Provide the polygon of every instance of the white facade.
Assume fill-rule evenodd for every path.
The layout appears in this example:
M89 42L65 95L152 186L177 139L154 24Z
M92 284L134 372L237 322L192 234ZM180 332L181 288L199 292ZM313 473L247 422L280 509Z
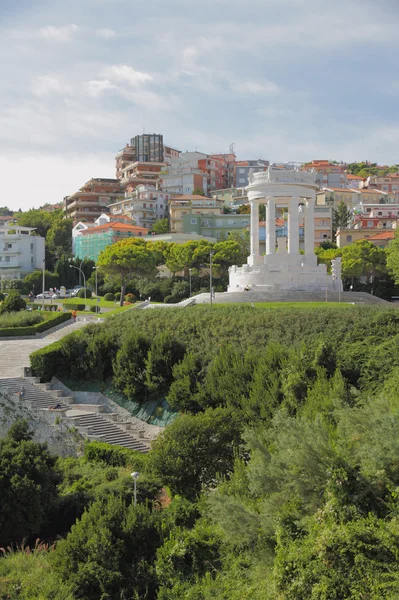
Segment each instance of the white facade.
M327 272L326 265L318 265L314 249L314 209L316 188L315 174L303 171L277 169L269 166L268 172L250 173L247 189L248 198L251 206L250 253L246 265L241 267L235 266L230 268L229 292L240 292L246 289L257 291L292 290L318 291L327 289L337 291L342 288L342 280L334 280ZM259 247L259 205L262 203L266 204L266 254L261 257ZM288 207L288 237L276 237L276 208ZM299 251L299 228L302 215L304 220L305 238L303 255Z
M117 217L123 215L129 216L134 221L136 225L141 227L150 228L155 222L168 216L168 205L171 195L170 193L158 189L154 186L146 185L139 185L131 195L126 195L125 199L109 205L110 215Z
M16 225L11 226L0 226L0 276L2 280L7 279L21 279L33 271L42 269L45 256L45 239L41 237L33 235L34 228L23 227Z
M180 156L178 159L174 159L165 171L161 174L160 179L162 189L172 194L192 195L195 189L202 188L205 194L207 194L207 175L198 168L198 158L192 157L186 160ZM207 156L199 153L184 153L198 155L201 159Z

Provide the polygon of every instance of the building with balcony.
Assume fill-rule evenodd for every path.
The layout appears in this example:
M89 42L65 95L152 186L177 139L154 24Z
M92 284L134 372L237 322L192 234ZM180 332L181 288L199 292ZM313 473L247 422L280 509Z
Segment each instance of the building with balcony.
M113 204L109 208L111 216L125 215L131 218L136 225L149 228L158 220L168 217L168 203L172 195L154 186L139 185L132 194Z
M78 236L85 230L112 222L121 223L125 223L131 225L135 225L132 219L127 215L122 214L120 215L112 215L107 213L103 213L93 222L79 222L73 227L72 232L72 252L75 253L75 241Z
M208 215L219 215L223 213L223 200L216 198L209 198L198 195L187 195L189 196L184 196L172 198L169 202L169 209L170 231L173 233L183 233L183 216L190 213Z
M224 154L211 154L209 158L217 160L221 164L222 170L222 188L231 188L235 186L236 159L236 155L233 153L228 153Z
M116 178L121 179L123 170L128 164L136 162L153 162L170 164L171 161L179 157L180 151L174 148L167 146L163 143L163 136L160 134L144 134L134 136L126 146L118 152L115 158L116 164Z
M82 230L75 240L75 256L82 259L87 258L97 262L100 252L110 245L124 239L135 237L145 237L148 233L148 229L124 223L114 222L112 221L106 224Z
M32 272L43 268L43 263L45 256L45 242L44 238L34 235L35 228L23 227L18 225L6 226L0 225L0 276L1 280L12 279L21 279Z
M192 167L190 164L186 163L182 160L175 160L160 173L160 187L166 192L173 194L192 195L195 190L202 190L206 195L208 190L207 177L199 168Z
M86 222L94 222L108 207L112 203L123 196L123 189L118 179L93 178L84 184L80 190L69 196L65 196L63 206L65 217L73 219L75 225L78 221Z
M241 215L237 214L208 214L188 213L183 216L183 233L201 235L209 237L213 237L219 240L226 239L231 232L244 230L249 226L250 220L250 214Z
M302 166L300 170L308 171L317 173L315 183L321 188L346 188L350 185L347 179L346 166L344 163L332 163L327 160L313 160L313 161Z
M238 188L242 188L248 186L248 178L251 168L254 174L255 173L266 171L269 165L269 161L260 159L256 160L237 161L235 171L235 186Z
M139 185L156 185L159 183L161 171L166 167L165 163L145 162L137 162L128 163L122 170L120 182L123 188L125 197L131 195Z
M246 193L245 188L237 188L236 187L223 189L215 190L211 193L214 198L222 199L225 207L232 209L234 211L242 205L248 204L248 198Z

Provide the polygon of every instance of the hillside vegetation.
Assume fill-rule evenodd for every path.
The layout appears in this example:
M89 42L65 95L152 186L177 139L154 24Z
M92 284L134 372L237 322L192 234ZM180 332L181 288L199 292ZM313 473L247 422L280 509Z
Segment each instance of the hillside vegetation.
M111 380L119 393L136 401L164 396L180 414L144 456L100 444L89 444L82 459L60 459L54 466L46 456L46 485L51 485L51 511L42 513L36 525L30 521L30 530L11 541L34 543L35 535L50 545L31 552L21 549L0 558L0 583L12 599L47 598L71 600L80 599L243 600L375 599L399 597L399 313L393 308L346 306L339 307L267 309L243 306L138 312L99 326L90 326L32 355L32 367L44 379L72 372L77 379ZM27 441L15 441L15 432L0 448L0 466ZM132 502L132 471L139 471L137 508ZM24 501L11 484L10 498L18 506ZM64 538L52 547L58 535ZM26 575L41 572L41 578Z

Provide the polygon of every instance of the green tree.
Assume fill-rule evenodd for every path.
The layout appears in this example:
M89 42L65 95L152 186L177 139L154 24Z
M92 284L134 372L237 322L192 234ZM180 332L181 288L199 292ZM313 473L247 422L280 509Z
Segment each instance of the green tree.
M150 348L150 344L145 336L133 333L125 338L120 348L117 353L113 366L113 370L114 374L113 383L116 388L121 391L130 399L141 401L145 396L147 391L146 386L147 377L146 370L146 364L147 354Z
M49 248L54 254L59 256L63 254L71 254L72 250L72 237L73 219L64 219L61 215L56 219L54 219L50 228L48 229L46 237L46 242Z
M234 462L234 457L241 441L239 426L232 411L221 408L208 409L203 413L195 415L182 414L155 440L150 456L150 464L159 478L172 488L173 492L178 493L190 499L194 499L200 492L202 487L211 487L215 486L218 474L225 475L232 469Z
M342 200L338 205L336 209L333 209L333 235L340 229L347 228L350 224L352 220L353 215L351 210Z
M5 207L0 207L0 216L11 216L13 215L13 211L11 211L8 207L4 206Z
M385 250L386 256L386 263L388 271L394 279L397 285L399 282L399 232L396 231L394 239L389 242Z
M248 204L244 204L239 206L237 210L237 213L240 214L250 214L250 211L251 213L249 202Z
M17 220L19 225L27 227L32 227L36 229L36 234L42 237L46 238L47 233L52 226L54 221L57 217L57 213L50 213L44 210L36 209L31 209L18 215Z
M352 279L364 276L368 278L386 273L386 258L385 251L367 240L360 240L343 248L342 253L342 272L343 276Z
M35 294L41 293L43 284L43 271L34 271L23 278L24 288L31 290L35 289ZM60 283L58 273L52 273L45 269L45 290L49 290L50 287L58 287Z
M195 188L193 191L193 195L196 195L205 196L205 193L203 189L201 188Z
M0 546L16 543L20 543L24 539L40 534L41 529L47 520L57 496L57 485L59 478L55 468L55 459L49 453L45 444L39 444L32 441L32 435L26 422L17 421L10 429L5 439L0 440L0 482L1 492L0 515Z
M173 378L172 374L174 365L180 361L184 355L184 347L181 343L177 342L172 334L168 332L163 332L156 336L152 343L145 360L145 367L146 387L150 395L159 400L166 395L172 382Z
M26 303L24 299L20 295L17 291L11 291L6 297L3 301L0 308L0 314L11 312L17 312L26 308Z
M121 290L120 307L123 303L127 284L133 277L153 274L155 272L156 258L154 253L144 240L136 239L126 239L106 247L101 253L98 260L98 265L102 272L111 278L119 282Z
M165 218L157 221L153 224L150 231L156 234L164 234L169 233L170 229L169 222L167 218Z
M215 266L219 266L221 271L221 275L227 275L230 266L239 264L242 257L242 249L238 242L228 239L228 240L221 242L216 243L213 247L214 254L213 258L213 262Z
M54 568L64 581L71 585L76 598L87 600L126 598L155 598L157 583L152 564L155 560L156 550L160 543L159 513L141 505L127 505L119 498L111 496L108 500L95 502L72 528L67 538L58 543L54 559Z

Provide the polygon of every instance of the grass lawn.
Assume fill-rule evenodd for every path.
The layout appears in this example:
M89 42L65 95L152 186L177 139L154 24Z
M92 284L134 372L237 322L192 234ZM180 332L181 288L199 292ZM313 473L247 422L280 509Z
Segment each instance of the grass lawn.
M71 298L62 303L66 306L70 303L76 303L81 302L82 304L84 303L88 306L92 306L97 304L97 302L95 298L89 299L84 300L84 298L80 298L76 297L77 298ZM112 308L110 309L116 308L119 306L119 302L115 303L114 301L105 301L101 296L99 304L98 302L99 307L108 308Z

